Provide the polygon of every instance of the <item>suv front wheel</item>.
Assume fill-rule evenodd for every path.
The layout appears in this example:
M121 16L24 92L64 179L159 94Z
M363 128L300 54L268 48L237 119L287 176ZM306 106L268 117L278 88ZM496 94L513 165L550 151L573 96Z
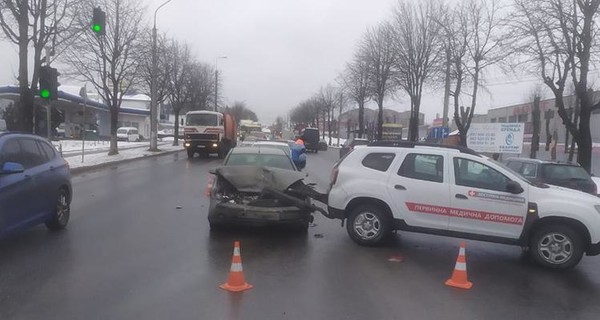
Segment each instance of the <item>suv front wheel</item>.
M376 246L382 244L391 233L391 220L386 212L379 207L374 205L367 204L365 205L359 205L351 211L347 221L347 231L352 240L360 245L371 246Z
M583 239L576 230L567 225L549 224L541 227L534 233L530 241L529 253L535 262L542 266L555 269L567 269L573 267L581 260L584 250L584 243Z

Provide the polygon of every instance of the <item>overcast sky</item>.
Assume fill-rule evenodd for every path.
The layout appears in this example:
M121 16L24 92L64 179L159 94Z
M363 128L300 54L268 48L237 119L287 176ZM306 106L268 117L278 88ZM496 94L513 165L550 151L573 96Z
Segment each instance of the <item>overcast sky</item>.
M159 11L157 21L158 30L188 43L199 60L214 64L216 56L225 56L229 58L218 60L218 67L223 76L222 95L229 104L235 101L243 101L258 114L260 121L266 124L272 122L279 115L283 116L301 101L311 96L328 83L335 84L335 78L352 57L358 42L366 30L389 18L396 0L173 0ZM533 78L518 84L512 79L499 74L488 75L488 92L483 90L477 112L481 113L491 107L520 103L526 99L536 82ZM0 83L13 83L18 66L16 47L3 40L0 47ZM426 113L426 121L430 122L442 109L440 90L429 89L425 93L422 104L422 111ZM409 110L409 98L400 94L397 99L386 102L385 106L398 111ZM155 8L165 0L145 0L147 7L147 22L151 21Z

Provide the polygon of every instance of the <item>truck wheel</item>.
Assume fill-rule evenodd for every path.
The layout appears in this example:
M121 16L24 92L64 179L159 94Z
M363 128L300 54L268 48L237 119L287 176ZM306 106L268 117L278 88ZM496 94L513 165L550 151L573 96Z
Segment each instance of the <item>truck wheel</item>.
M566 269L571 268L578 264L583 256L584 246L584 240L575 229L567 225L553 224L549 224L543 226L536 230L530 240L529 249L529 253L534 261L541 266L554 269Z
M192 150L188 149L187 152L188 159L193 159L194 155L195 151L194 153L194 150Z
M391 222L389 217L386 212L379 207L374 205L366 204L368 205L361 205L353 209L348 218L347 225L347 231L351 239L360 245L369 246L374 246L381 245L391 233Z

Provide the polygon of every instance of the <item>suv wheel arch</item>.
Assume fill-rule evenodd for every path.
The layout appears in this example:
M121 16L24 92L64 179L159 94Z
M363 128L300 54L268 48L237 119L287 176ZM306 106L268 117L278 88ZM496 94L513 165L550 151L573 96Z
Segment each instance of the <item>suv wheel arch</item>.
M344 218L348 218L353 209L359 206L368 204L377 206L381 208L388 214L389 218L393 221L393 215L389 205L385 202L379 199L368 197L358 197L351 200L346 207L344 211Z
M552 224L563 225L567 225L573 228L579 232L583 236L584 244L584 251L586 251L591 243L591 236L588 229L584 224L577 220L571 218L563 217L552 216L550 217L545 217L537 220L531 228L526 236L525 243L528 243L532 235L540 228L546 225Z

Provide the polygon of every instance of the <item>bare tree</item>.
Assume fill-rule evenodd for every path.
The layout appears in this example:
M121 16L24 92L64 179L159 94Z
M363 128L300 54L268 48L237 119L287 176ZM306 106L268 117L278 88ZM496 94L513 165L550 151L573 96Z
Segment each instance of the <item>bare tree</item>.
M242 120L247 120L258 121L258 117L257 116L253 111L248 108L245 102L241 101L235 101L231 107L226 108L226 111L231 113L234 117L237 125L239 125L241 119Z
M440 7L429 1L421 2L417 4L407 1L400 1L394 12L393 29L394 33L393 40L393 46L398 58L394 59L394 65L397 71L395 78L396 84L406 91L411 101L411 113L408 140L418 141L419 113L423 88L425 83L431 76L436 66L439 55L438 44L440 25L432 18L441 16Z
M64 61L72 67L71 75L91 82L98 91L100 96L110 108L110 144L109 155L118 154L116 133L120 107L122 102L123 95L139 81L140 57L141 52L139 43L142 26L143 10L137 1L131 0L102 0L99 4L106 12L106 35L101 37L89 31L81 34L66 51ZM94 3L83 2L78 6L77 26L83 28L89 26L89 19Z
M169 84L171 80L170 77L173 65L172 62L172 51L170 46L172 42L165 34L157 36L157 72L156 79L157 83L156 90L156 97L157 105L162 104L167 98L169 94ZM152 41L151 30L143 33L143 38L140 42L140 49L143 50L141 57L140 78L143 92L147 95L151 96L152 66Z
M385 98L394 92L394 83L392 80L397 57L397 48L393 48L394 32L391 25L387 23L383 23L376 28L367 31L361 44L360 56L368 65L369 74L368 78L370 85L370 90L371 96L378 106L378 110L377 133L376 137L379 141L382 137L383 119L383 106Z
M540 75L545 84L553 93L558 114L578 146L578 161L589 173L591 169L592 142L591 138L590 119L593 111L600 108L600 102L594 102L593 95L589 93L588 79L590 68L590 64L596 61L598 55L595 46L595 37L598 32L597 23L600 0L514 0L516 11L512 33L519 50L523 57L517 64L521 69L529 67L529 71ZM576 96L579 100L579 123L573 121L568 114L563 97L566 85L569 80L574 84Z
M200 62L194 62L191 67L191 78L192 98L193 108L203 110L213 110L209 103L214 102L215 88L215 78L214 76L215 72L214 67L206 63Z
M33 132L34 96L37 90L39 74L39 69L43 61L49 64L51 55L57 56L56 48L69 39L82 29L72 28L73 19L72 10L81 0L1 0L0 5L0 25L6 38L18 46L19 60L18 80L20 96L19 105L15 110L18 130L26 132ZM30 79L29 52L31 45L33 49L33 66ZM46 48L48 59L41 55Z
M357 55L352 62L347 64L345 70L341 76L340 79L344 90L347 94L358 107L358 137L362 139L364 132L364 109L365 105L369 100L371 96L369 89L370 89L369 72L369 66L366 60Z
M321 87L318 95L321 105L321 109L325 117L324 118L327 124L328 140L328 144L330 145L332 144L331 135L331 126L332 116L337 105L338 99L338 90L330 85L325 86L327 87Z
M184 108L192 103L193 92L196 88L192 87L193 84L191 78L193 65L188 46L185 44L181 44L173 40L168 48L171 66L170 71L169 80L167 84L168 90L168 98L172 107L172 111L175 116L174 129L175 135L173 143L174 147L178 145L179 119L180 113Z

